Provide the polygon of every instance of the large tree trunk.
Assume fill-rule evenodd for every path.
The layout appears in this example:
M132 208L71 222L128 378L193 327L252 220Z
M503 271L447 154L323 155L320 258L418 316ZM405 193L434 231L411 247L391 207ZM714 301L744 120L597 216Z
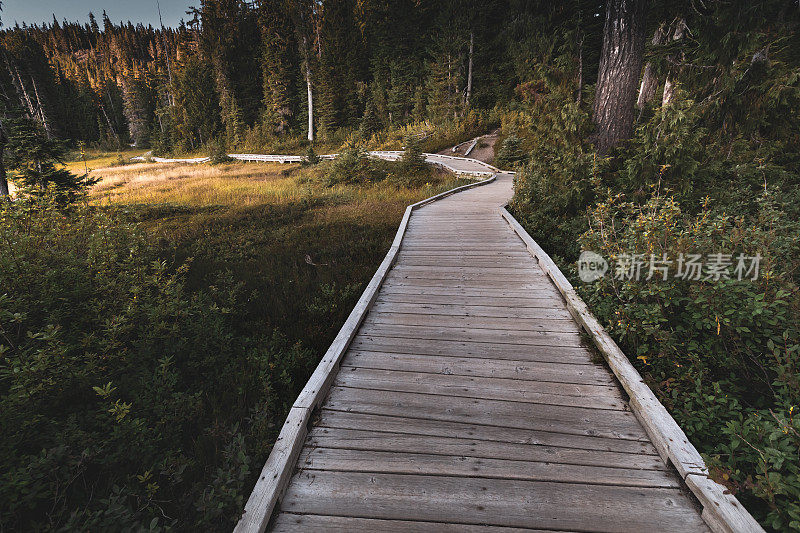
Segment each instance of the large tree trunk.
M650 62L645 65L636 106L636 108L643 109L646 103L655 100L656 94L659 84L658 79ZM664 44L666 33L664 23L655 31L651 42L653 46L658 46Z
M645 36L645 19L646 15L645 0L609 0L607 4L602 53L599 66L597 86L593 111L593 118L596 128L594 139L598 152L604 154L633 135L633 107L642 66Z
M680 71L680 67L676 66L671 68L666 78L662 100L662 107L666 107L672 102L674 93L675 84L674 77ZM672 41L678 41L682 39L686 28L686 24L684 19L680 18L673 23L672 34ZM670 57L673 61L677 61L682 58L678 55Z

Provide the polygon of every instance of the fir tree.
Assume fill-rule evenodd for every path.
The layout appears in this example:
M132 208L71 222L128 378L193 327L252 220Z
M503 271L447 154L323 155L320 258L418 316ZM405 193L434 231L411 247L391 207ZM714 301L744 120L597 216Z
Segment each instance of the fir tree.
M48 137L40 123L28 118L20 118L7 122L9 135L7 164L13 181L17 182L25 194L40 195L50 190L54 191L62 202L71 202L76 200L92 185L97 182L97 178L90 178L86 175L77 176L61 166L67 150L65 143Z

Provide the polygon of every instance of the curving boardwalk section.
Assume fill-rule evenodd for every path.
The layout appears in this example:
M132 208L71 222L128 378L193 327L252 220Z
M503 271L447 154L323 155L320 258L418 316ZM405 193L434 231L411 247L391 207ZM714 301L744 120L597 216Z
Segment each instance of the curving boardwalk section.
M524 529L568 531L707 531L699 509L677 474L662 461L636 416L630 411L613 375L583 345L578 329L557 290L498 212L512 194L512 176L500 173L495 182L454 195L413 211L395 263L343 358L328 395L314 419L285 492L269 525L273 531L473 531L510 532Z

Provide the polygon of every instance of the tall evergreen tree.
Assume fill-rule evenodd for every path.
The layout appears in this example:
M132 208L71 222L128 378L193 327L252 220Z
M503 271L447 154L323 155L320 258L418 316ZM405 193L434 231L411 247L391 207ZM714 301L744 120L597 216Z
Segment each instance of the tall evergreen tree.
M351 125L359 115L359 100L357 90L357 83L362 80L362 62L364 57L360 30L356 24L354 0L327 0L323 5L319 44L321 49L319 85L320 103L319 110L321 130L326 134L330 134L338 128Z
M64 142L49 138L43 126L35 120L23 117L8 122L9 140L7 145L8 153L8 166L11 171L13 179L18 182L26 193L36 195L42 194L52 188L62 202L72 202L98 180L85 175L77 176L61 166L67 150Z
M262 39L262 68L264 103L264 117L271 130L279 134L287 133L292 125L297 111L297 97L295 90L299 80L296 66L299 62L296 36L291 17L286 11L291 7L285 0L272 0L262 2L259 7L259 21Z

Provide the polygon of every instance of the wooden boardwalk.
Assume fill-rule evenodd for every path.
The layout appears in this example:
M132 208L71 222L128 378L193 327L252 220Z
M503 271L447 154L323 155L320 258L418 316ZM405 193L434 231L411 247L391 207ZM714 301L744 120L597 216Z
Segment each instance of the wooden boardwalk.
M326 400L315 416L288 486L269 526L274 531L474 531L507 532L521 530L594 531L707 531L699 506L674 470L663 462L635 415L631 412L613 374L583 345L577 324L571 317L560 294L498 212L512 194L512 176L501 173L495 182L454 195L413 211L396 261L346 353Z

